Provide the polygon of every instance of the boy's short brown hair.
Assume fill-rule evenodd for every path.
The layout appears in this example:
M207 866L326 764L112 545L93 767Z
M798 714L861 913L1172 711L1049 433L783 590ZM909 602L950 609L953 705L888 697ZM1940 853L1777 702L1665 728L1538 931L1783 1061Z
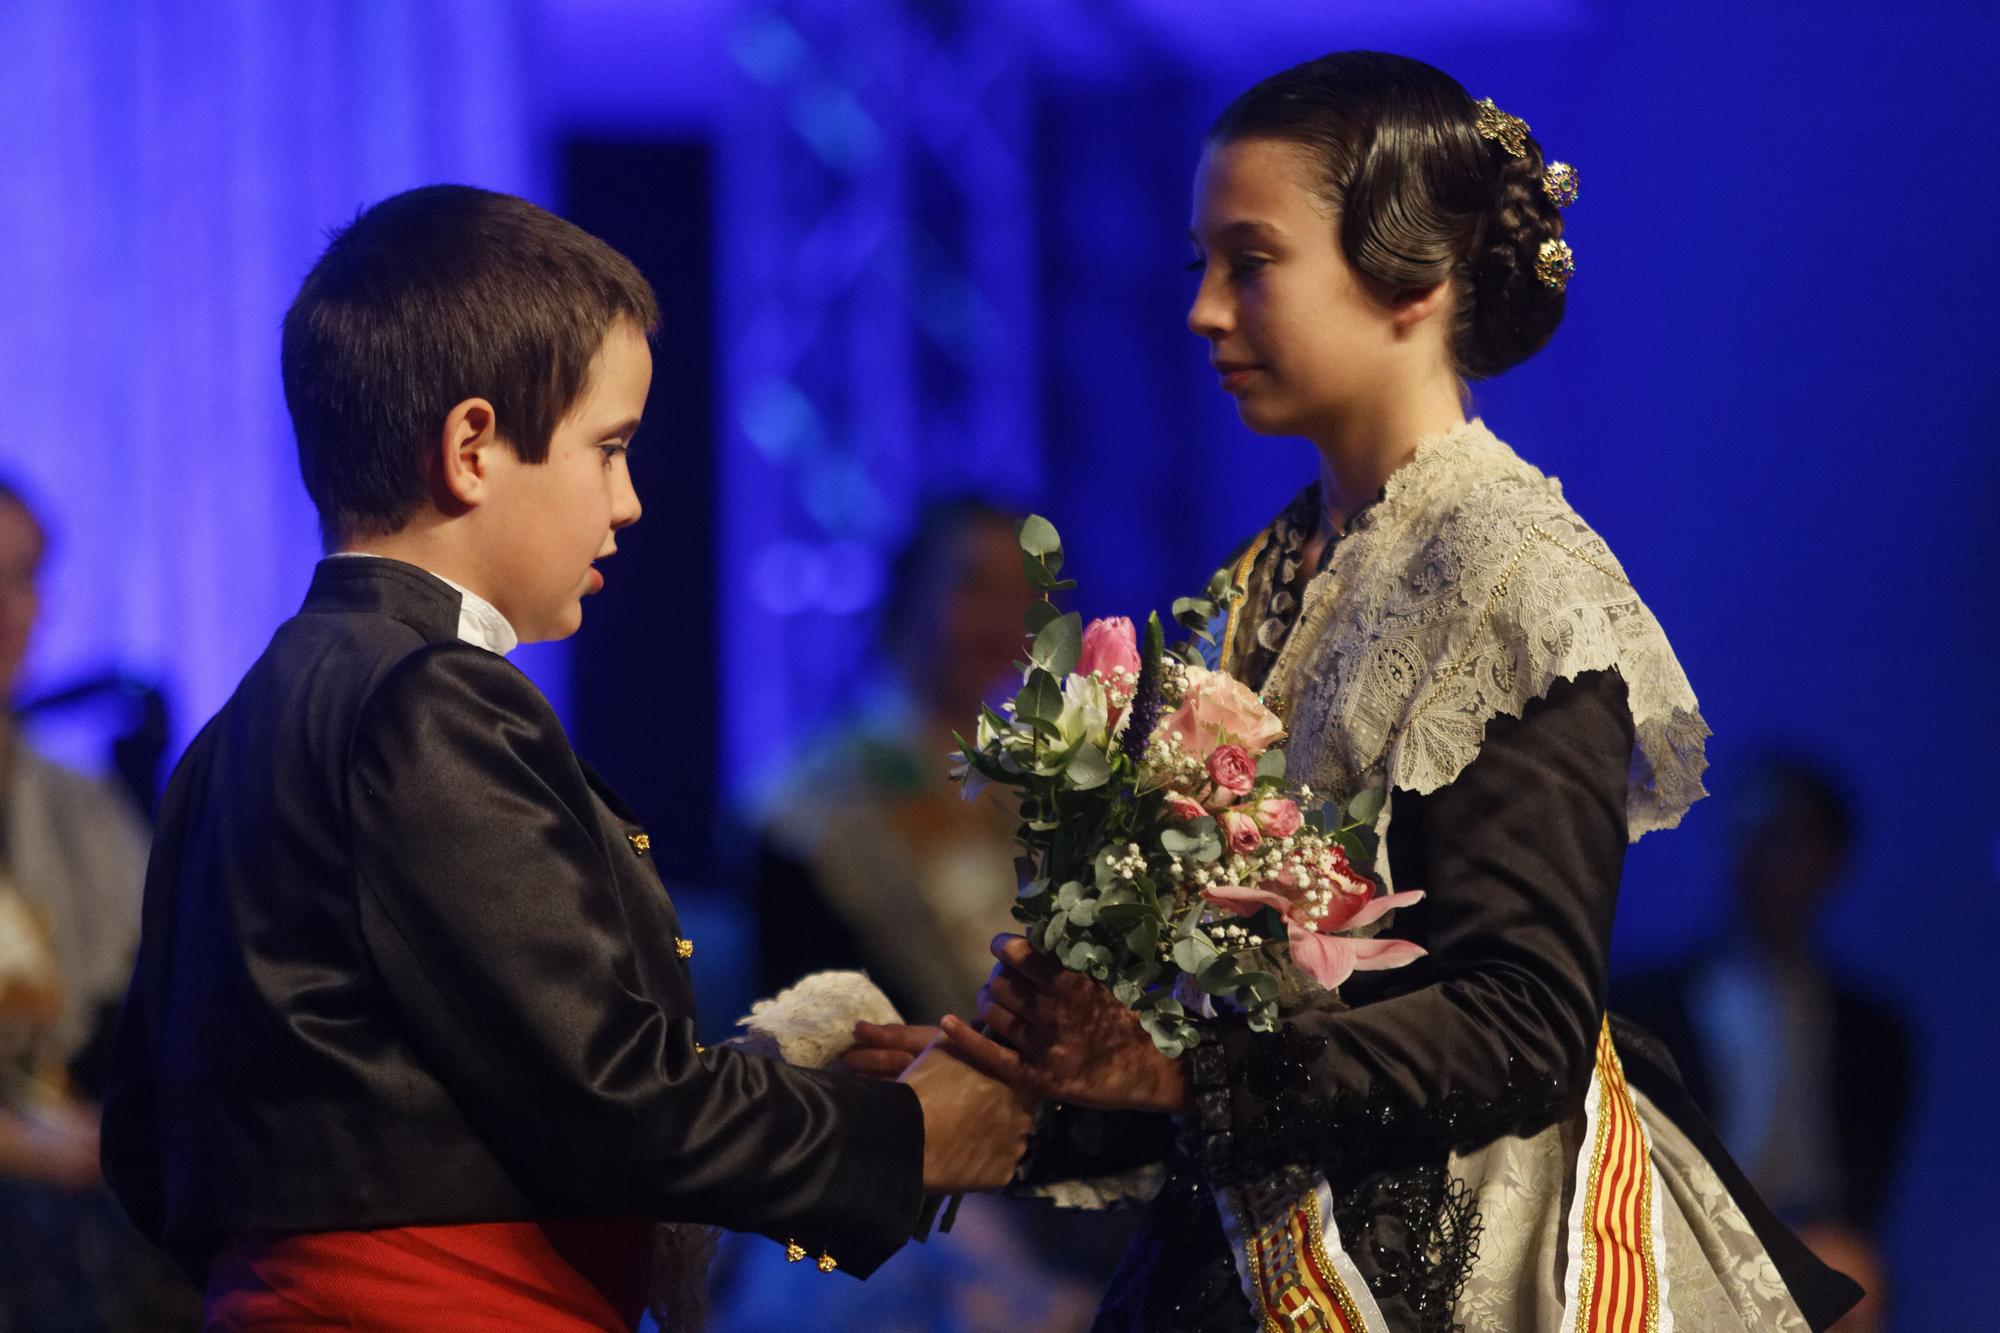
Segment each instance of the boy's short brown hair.
M583 390L590 365L613 324L623 317L649 333L659 322L655 293L631 262L596 237L522 199L471 187L444 185L409 190L374 205L333 236L286 313L282 339L283 379L303 476L329 548L358 537L385 535L402 528L427 500L432 448L452 406L482 396L493 404L499 432L525 462L543 462L554 430Z

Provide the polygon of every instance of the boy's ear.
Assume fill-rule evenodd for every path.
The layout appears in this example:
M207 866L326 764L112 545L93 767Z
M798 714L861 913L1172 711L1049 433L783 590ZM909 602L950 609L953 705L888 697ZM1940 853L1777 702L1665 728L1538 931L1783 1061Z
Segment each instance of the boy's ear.
M490 402L483 398L470 398L455 405L445 419L438 442L439 477L444 496L465 508L474 508L485 499L492 479L493 450L507 447L497 436L497 416Z

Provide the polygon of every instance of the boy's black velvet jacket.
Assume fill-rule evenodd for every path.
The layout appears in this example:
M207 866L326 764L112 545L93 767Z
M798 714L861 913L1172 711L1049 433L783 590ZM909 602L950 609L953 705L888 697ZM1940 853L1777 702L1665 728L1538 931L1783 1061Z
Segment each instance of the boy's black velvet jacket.
M693 1000L675 913L653 864L677 835L648 839L634 817L573 753L548 702L506 659L456 639L460 595L420 569L379 558L324 561L306 600L180 762L165 796L145 894L143 941L117 1038L103 1137L106 1178L136 1222L200 1276L223 1235L592 1215L700 1221L793 1241L865 1276L908 1239L921 1202L922 1118L916 1096L900 1085L809 1071L695 1042Z

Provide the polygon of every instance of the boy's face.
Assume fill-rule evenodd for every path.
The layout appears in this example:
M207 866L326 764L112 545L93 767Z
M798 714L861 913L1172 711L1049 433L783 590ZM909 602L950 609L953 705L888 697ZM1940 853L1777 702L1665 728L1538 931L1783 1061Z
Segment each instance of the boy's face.
M488 544L489 598L525 643L563 638L577 631L582 621L581 599L605 586L592 562L615 553L615 532L637 521L642 511L630 480L626 451L642 414L651 380L652 358L644 334L622 319L611 330L593 362L581 396L554 432L546 462L530 465L501 449L493 494L481 507L495 540Z

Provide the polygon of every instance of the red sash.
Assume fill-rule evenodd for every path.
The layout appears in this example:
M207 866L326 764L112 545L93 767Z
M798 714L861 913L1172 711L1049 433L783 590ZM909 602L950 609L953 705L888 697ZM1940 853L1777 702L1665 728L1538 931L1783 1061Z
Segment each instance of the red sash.
M624 1219L493 1223L231 1238L211 1265L203 1328L231 1333L320 1333L325 1330L365 1330L369 1333L492 1333L525 1329L562 1333L628 1333L639 1322L647 1295L653 1225Z

